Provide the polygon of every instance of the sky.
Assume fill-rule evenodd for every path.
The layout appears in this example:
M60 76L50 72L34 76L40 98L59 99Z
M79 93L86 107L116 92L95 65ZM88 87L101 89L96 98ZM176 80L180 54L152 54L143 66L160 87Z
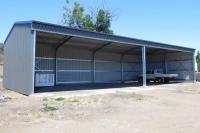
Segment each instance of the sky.
M200 0L122 0L77 0L84 6L86 11L100 7L108 8L115 16L112 22L112 28L115 34L135 38L154 41L159 42L167 43L175 45L184 46L194 48L200 51ZM0 42L4 42L6 37L12 26L16 21L38 20L41 21L58 24L61 24L63 9L64 4L65 6L65 0L11 0L13 1L6 0L2 0L0 6ZM70 0L71 4L75 0Z

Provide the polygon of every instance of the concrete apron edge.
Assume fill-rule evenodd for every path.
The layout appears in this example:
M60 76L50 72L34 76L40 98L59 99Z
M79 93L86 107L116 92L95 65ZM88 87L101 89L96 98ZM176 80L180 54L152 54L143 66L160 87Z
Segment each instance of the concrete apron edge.
M168 90L172 88L169 86L180 85L178 86L187 85L191 83L181 83L179 84L172 84L166 85L154 86L138 87L129 87L119 88L103 89L86 90L80 90L70 91L54 92L52 92L38 93L30 96L35 97L45 97L56 98L61 97L66 98L83 97L93 96L100 95L111 94L115 94L119 92L131 93L135 92L144 91L159 90L163 89Z
M131 92L131 91L133 92L139 90L147 90L147 88L151 89L149 88L151 87L144 87L146 88L142 87L124 87L123 89L121 88L102 89L86 90L82 90L70 91L54 92L52 92L38 93L30 96L35 97L49 97L56 98L61 97L66 98L83 97L93 96L100 95L110 94L114 94L118 92Z

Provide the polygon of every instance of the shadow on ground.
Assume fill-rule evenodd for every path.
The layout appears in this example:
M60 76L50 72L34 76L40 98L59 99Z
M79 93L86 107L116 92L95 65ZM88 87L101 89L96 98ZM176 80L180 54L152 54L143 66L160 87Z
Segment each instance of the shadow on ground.
M120 88L129 87L141 87L142 85L142 84L137 82L133 82L131 83L100 83L90 84L92 83L88 84L72 84L62 85L58 85L51 87L36 87L35 89L35 93L53 92L69 91L82 90L87 90L104 89ZM161 83L155 83L151 82L153 83L148 83L147 86L164 85ZM179 83L181 82L172 82L170 83L166 83L168 84L172 84Z

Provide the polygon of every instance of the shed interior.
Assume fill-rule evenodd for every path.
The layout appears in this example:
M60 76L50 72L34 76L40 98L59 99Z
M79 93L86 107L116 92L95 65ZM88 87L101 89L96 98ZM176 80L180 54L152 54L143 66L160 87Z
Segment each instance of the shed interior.
M52 80L52 84L49 83L49 86L55 85L65 84L84 83L122 83L120 82L128 83L133 82L137 83L138 75L142 73L142 47L137 44L123 44L116 42L109 42L101 40L95 40L87 38L75 37L69 36L65 36L60 34L56 34L41 32L37 32L36 37L36 46L35 69L35 82L35 86L48 86L48 84L46 84L47 80ZM154 69L162 69L166 73L175 73L179 74L178 80L184 80L184 81L193 79L193 70L192 66L193 60L193 54L188 52L182 52L180 51L146 47L146 67L147 71ZM47 74L52 75L51 78L42 76L43 74Z

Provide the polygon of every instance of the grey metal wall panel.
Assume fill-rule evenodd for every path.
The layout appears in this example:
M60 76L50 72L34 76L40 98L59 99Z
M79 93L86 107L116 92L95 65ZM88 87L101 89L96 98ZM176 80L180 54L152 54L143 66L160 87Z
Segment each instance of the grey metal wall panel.
M150 62L148 63L147 64L147 71L150 70L156 69L160 69L164 70L164 63L162 62Z
M35 62L35 70L38 71L43 70L50 71L54 71L55 69L55 59L53 58L48 58L38 57L40 58L36 57Z
M183 80L192 80L194 79L193 64L193 53L179 52L175 53L168 54L166 55L167 61L167 65L168 73L178 73L179 75L178 79Z
M95 67L96 65L95 70L98 71L120 71L121 68L120 63L121 62L116 62L106 61L102 61L98 60L96 61L95 62Z
M75 47L67 46L64 46L60 47L57 53L57 84L72 83L78 83L87 82L91 82L91 51L90 51L87 49L83 49ZM42 59L43 61L37 61L37 58L36 61L36 69L38 68L44 71L42 72L45 73L49 73L48 69L49 70L55 70L55 45L37 44L37 50L36 55L37 57L42 57ZM42 71L36 71L36 73L40 73ZM38 60L41 59L39 58L38 58Z
M168 70L169 71L173 71L177 70L184 71L182 70L187 71L188 70L189 71L193 70L192 60L179 61L175 60L177 61L168 61L168 66L167 64Z
M120 59L120 54L113 53L101 52L97 52L95 58L96 60L100 60L111 61L118 61L119 63Z
M66 59L58 58L57 61L57 69L60 70L91 70L91 60L85 60L79 59L75 60L71 59Z
M111 53L99 52L96 56L96 58L94 59L99 60L95 63L97 74L95 75L96 77L97 82L113 81L117 81L121 80L121 69L120 58L120 54ZM141 70L141 58L140 56L132 55L124 55L122 60L123 66L123 77L124 81L131 81L136 80ZM106 74L107 76L107 77L105 76Z
M57 80L57 84L61 84L74 83L83 83L85 82L90 83L91 81L91 72L84 72L76 71L78 72L63 71L58 71Z
M34 61L35 51L35 47L34 40L35 36L34 32L31 32L31 30L30 26L15 26L11 32L5 44L5 51L4 72L3 76L4 74L3 84L5 88L27 95L34 93L34 67L35 59Z
M121 79L121 71L104 71L106 72L100 71L102 72L97 71L96 74L96 82L111 82L120 81Z
M137 62L133 63L128 62L124 62L123 65L124 71L138 71L139 73L141 65L138 63Z
M140 73L141 72L133 71L125 71L123 74L124 81L132 81L137 80L138 76Z
M124 55L123 57L123 61L126 62L140 62L141 64L141 56L137 55L133 55L129 54L130 55Z
M124 55L123 60L123 77L124 81L130 81L137 80L139 74L143 73L142 72L141 56L137 55Z
M58 52L57 59L58 57L57 64L57 82L58 84L65 83L79 83L90 82L92 81L91 76L91 51L90 51L87 49L83 49L78 47L64 46L58 50Z
M58 50L57 61L57 82L60 83L73 83L92 82L92 61L91 63L92 56L91 58L92 53L90 50L66 45L67 46L63 46ZM96 53L95 60L95 76L96 82L112 82L121 80L121 68L120 59L121 55L116 53L100 52L102 51ZM123 76L125 81L129 81L136 80L138 75L141 71L141 58L140 56L132 55L124 55L123 60L124 71ZM37 56L43 56L50 59L48 61L44 59L44 62L40 62L38 63L36 62L38 66L44 70L52 70L53 66L54 65L51 65L55 63L53 58L51 59L54 54L54 49L53 45L48 46L45 49L45 45L41 44L41 46L37 46L38 49ZM50 71L46 71L47 73ZM45 67L46 64L46 69ZM85 79L84 77L85 74Z
M62 46L58 51L58 56L56 57L61 58L76 59L86 59L90 60L91 58L91 54L92 54L90 50L88 49L86 49L78 47L73 47L69 46L65 45L67 46Z
M151 55L147 55L147 71L155 69L162 69L164 71L165 64L164 63L164 54L153 54Z
M41 57L54 58L55 54L55 46L47 44L45 44L37 43L36 48L37 49L36 52L36 57Z
M96 82L110 82L119 81L121 78L121 69L120 60L120 56L119 54L111 53L102 52L98 52L95 57L95 72L96 70L95 78Z
M57 83L75 83L90 82L92 81L91 76L91 60L75 59L68 59L58 58L57 63Z

